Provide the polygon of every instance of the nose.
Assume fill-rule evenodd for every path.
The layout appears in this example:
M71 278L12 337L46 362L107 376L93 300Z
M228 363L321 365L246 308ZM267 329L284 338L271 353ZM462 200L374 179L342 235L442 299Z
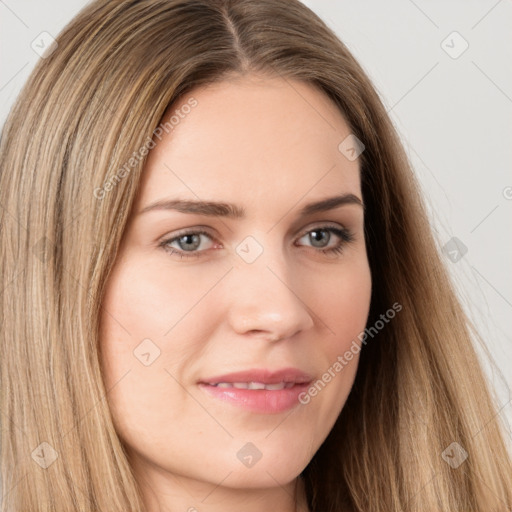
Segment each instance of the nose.
M242 261L237 262L234 269L230 272L228 287L230 300L228 302L228 318L232 329L238 334L244 335L248 334L274 341L290 338L299 332L308 330L314 325L313 316L314 314L306 302L307 298L303 284L304 278L297 274L293 275L282 254L272 258L268 250L254 262L249 264Z

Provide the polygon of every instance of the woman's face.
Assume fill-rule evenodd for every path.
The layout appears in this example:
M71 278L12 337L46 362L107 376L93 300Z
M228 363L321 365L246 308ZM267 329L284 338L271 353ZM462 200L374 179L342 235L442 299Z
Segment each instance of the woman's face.
M156 488L180 480L192 492L192 483L204 485L204 496L218 485L233 488L274 488L287 485L300 474L329 433L346 400L357 370L358 355L353 342L365 327L370 305L371 279L365 244L359 161L348 148L350 129L333 103L320 92L305 83L253 76L227 81L194 91L171 108L175 116L150 152L139 191L104 298L101 322L101 355L109 401L117 431L139 473ZM324 200L346 195L350 198L323 205Z

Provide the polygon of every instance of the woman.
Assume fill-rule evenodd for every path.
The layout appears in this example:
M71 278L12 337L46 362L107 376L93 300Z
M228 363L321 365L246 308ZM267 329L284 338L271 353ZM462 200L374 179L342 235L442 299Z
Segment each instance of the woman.
M512 505L512 467L494 401L472 345L477 333L461 307L440 258L416 182L395 131L368 78L346 48L318 17L298 1L151 0L134 2L94 1L71 22L34 72L5 124L1 143L2 331L1 345L3 511L25 510L142 511L201 510L358 511L509 510Z

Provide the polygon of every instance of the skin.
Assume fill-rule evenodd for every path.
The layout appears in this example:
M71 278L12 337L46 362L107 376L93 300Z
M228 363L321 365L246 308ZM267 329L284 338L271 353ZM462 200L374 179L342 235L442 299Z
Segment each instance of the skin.
M300 474L329 433L346 400L353 383L359 359L357 354L310 402L281 413L262 414L251 412L207 396L198 386L199 379L246 369L297 367L319 379L365 328L370 306L371 278L364 237L364 210L354 203L300 218L298 212L306 203L349 192L361 199L359 159L350 162L338 149L339 143L352 132L338 109L323 93L305 83L258 75L245 75L192 91L198 103L149 153L140 187L102 303L101 330L101 357L109 403L117 432L126 448L150 511L293 511L296 496L299 510L307 510ZM221 201L243 206L248 214L243 220L163 210L137 213L153 201L168 198ZM250 235L262 246L263 253L250 265L235 250ZM160 356L146 367L133 353L145 338L159 348ZM250 441L263 455L250 469L236 457L239 450ZM354 240L346 243L335 234L321 231L318 243L310 232L327 225L351 230ZM203 226L210 236L199 235L200 246L177 236ZM183 259L158 244L173 237L170 247L195 256ZM321 249L342 245L342 254L322 254ZM189 95L171 107L173 112L188 101Z

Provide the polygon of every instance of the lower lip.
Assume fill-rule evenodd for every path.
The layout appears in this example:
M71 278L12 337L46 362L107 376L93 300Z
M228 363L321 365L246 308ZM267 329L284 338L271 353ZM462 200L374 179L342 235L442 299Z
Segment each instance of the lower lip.
M278 413L286 411L299 404L299 395L308 389L309 383L300 384L296 384L292 387L279 390L255 390L235 388L222 388L202 383L198 386L212 396L218 399L235 405L243 409L259 413Z

